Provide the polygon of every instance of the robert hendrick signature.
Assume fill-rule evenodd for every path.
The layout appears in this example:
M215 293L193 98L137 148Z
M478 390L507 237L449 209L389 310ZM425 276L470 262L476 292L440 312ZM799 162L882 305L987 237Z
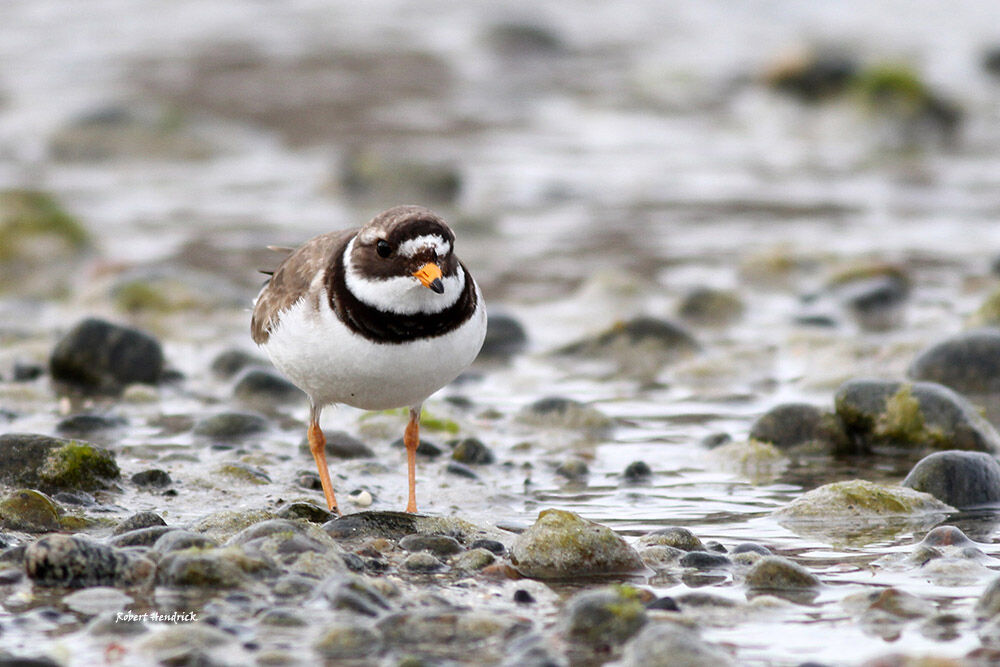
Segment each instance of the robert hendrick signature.
M192 611L183 612L175 611L168 614L163 614L156 612L150 612L136 613L131 610L116 613L115 623L124 622L128 623L133 622L174 623L186 623L193 622L198 620L197 613Z

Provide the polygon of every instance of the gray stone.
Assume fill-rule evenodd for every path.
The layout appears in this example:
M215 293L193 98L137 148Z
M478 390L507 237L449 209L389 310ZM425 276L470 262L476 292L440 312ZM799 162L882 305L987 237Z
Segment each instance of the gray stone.
M816 407L805 403L785 403L772 408L754 422L749 435L750 440L770 443L781 449L787 449L813 444L819 447L822 451L847 452L850 448L850 441L835 416Z
M50 357L50 371L53 378L85 389L99 391L116 391L131 383L141 383L154 384L160 381L163 371L163 353L159 342L148 334L91 317L79 323L58 342Z
M654 545L671 547L684 551L705 551L706 547L701 540L688 529L680 526L670 526L647 533L640 538L640 544L650 546Z
M27 546L25 553L25 566L28 576L39 586L64 586L70 588L84 588L94 586L113 586L120 582L121 570L131 561L129 557L108 546L78 535L50 534Z
M638 632L647 621L647 614L636 590L629 587L618 587L584 591L575 595L567 602L563 615L563 633L569 641L583 644L598 649L607 650L622 646L626 641Z
M227 441L261 433L268 429L268 421L262 416L250 413L230 412L225 412L200 420L194 427L194 433L201 436Z
M778 556L765 556L756 562L747 573L745 582L749 588L758 590L777 591L792 591L816 589L821 585L819 579L804 567L785 558Z
M477 438L466 438L450 443L453 447L452 454L452 459L460 463L469 464L490 464L495 461L495 457L492 451L482 441Z
M732 658L722 649L707 643L699 637L694 630L671 622L648 623L626 646L623 658L624 664L648 667L728 667L735 664Z
M994 394L1000 392L1000 329L983 329L962 333L936 344L920 353L913 361L908 370L908 374L912 379L939 383L964 394Z
M131 515L117 524L111 534L115 536L128 532L144 528L160 526L166 526L166 523L160 515L151 511L142 511Z
M34 488L49 493L57 493L61 491L90 491L109 488L121 475L113 454L108 450L83 441L61 439L35 434L8 433L0 436L0 450L5 454L0 459L0 481L9 485Z
M522 352L527 345L527 334L522 324L510 314L490 311L487 320L487 331L483 346L479 355L479 359L496 360L504 360Z
M251 368L242 373L233 390L234 397L245 404L255 408L266 410L279 405L303 402L306 398L305 394L295 385L274 371L262 368Z
M991 455L981 452L955 451L945 451L932 454L920 460L911 470L901 484L912 489L930 494L943 502L960 509L1000 502L1000 463Z
M461 552L465 549L455 538L444 535L430 535L412 534L401 539L398 546L408 552L426 551L438 557L444 557L456 554Z

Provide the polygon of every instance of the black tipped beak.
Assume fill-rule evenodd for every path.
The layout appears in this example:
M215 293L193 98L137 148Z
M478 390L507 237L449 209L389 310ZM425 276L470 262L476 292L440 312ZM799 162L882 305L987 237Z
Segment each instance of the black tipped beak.
M444 286L440 278L433 279L427 287L437 294L443 294L444 290Z

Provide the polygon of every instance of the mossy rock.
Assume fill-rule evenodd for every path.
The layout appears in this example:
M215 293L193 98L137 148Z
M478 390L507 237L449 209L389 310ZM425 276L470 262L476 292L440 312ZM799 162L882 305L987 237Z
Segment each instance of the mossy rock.
M564 621L564 633L569 641L605 650L621 646L647 623L647 613L636 588L628 586L615 586L602 589L585 591L576 595L567 603Z
M977 310L970 316L968 324L973 327L1000 327L1000 287L989 294L984 300Z
M953 507L938 500L932 495L901 486L887 486L863 480L850 480L824 485L802 495L777 512L780 517L798 520L830 521L847 518L875 518L897 516L910 516L929 513L942 514L955 511Z
M0 481L12 485L36 488L48 493L63 491L92 491L110 488L114 482L120 479L120 472L113 454L108 450L84 441L68 440L35 434L15 434L0 435L0 451L4 451L4 457L0 458Z
M57 531L62 527L58 510L54 502L46 495L32 489L21 489L11 493L0 501L0 525L9 530L16 530L34 533L41 533Z
M24 189L9 189L0 191L0 259L5 261L29 252L29 246L34 240L50 239L62 244L68 251L76 251L85 248L89 242L89 235L79 221L64 210L56 198L50 194L40 191Z

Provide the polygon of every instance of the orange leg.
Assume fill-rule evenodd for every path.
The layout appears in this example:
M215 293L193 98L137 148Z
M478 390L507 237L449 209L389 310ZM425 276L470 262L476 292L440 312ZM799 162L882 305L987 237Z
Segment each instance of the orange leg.
M415 408L410 408L409 416L409 420L404 433L404 442L407 452L408 478L409 489L408 494L408 503L406 508L406 512L417 513L415 487L416 489L415 463L416 451L419 444L419 429L420 405Z
M319 410L313 407L310 413L310 421L308 429L308 441L310 449L316 463L325 497L330 511L339 513L330 476L325 454L325 437L319 425Z

